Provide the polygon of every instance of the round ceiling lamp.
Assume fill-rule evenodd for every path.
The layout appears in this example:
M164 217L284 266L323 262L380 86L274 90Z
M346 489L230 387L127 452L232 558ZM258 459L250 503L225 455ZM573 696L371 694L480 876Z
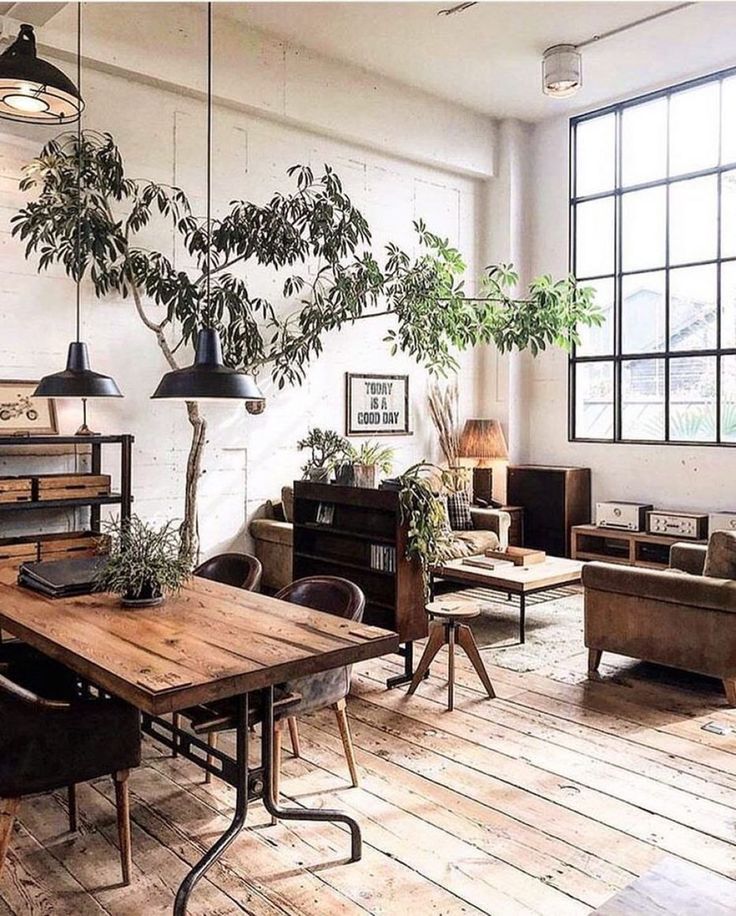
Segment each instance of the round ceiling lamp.
M542 64L543 86L543 92L547 95L554 98L567 98L573 96L582 86L582 56L575 45L567 44L559 44L549 48L544 52Z
M253 405L251 412L260 412L256 406L265 404L265 398L252 376L226 366L223 360L220 335L214 323L211 311L211 285L210 281L212 254L211 245L208 241L205 270L205 292L204 327L199 330L196 343L194 363L190 366L168 372L163 376L151 397L155 399L172 399L190 401L239 399ZM208 6L208 50L206 191L206 224L208 240L211 236L212 125L213 111L212 82L212 2Z
M69 78L58 68L37 56L34 31L30 24L22 24L17 38L0 56L0 118L25 123L58 125L77 121L84 106L79 90Z

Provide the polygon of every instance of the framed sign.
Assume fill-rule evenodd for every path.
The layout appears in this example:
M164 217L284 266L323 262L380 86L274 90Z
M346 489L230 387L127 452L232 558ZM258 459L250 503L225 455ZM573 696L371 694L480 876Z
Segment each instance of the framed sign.
M54 402L50 399L31 397L39 382L24 380L0 380L0 435L46 435L59 433Z
M409 422L409 375L346 374L346 436L385 435L410 435Z

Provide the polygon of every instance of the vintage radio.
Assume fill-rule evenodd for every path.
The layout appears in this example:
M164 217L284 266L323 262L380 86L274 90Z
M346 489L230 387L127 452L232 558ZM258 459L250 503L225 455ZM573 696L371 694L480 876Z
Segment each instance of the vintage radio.
M596 502L595 522L598 527L632 531L643 531L645 528L647 512L654 507L650 504L643 504L621 501Z
M736 511L720 510L709 515L709 533L720 530L736 532Z
M647 531L652 534L664 535L682 538L698 540L707 538L708 528L708 514L682 511L655 510L647 513Z

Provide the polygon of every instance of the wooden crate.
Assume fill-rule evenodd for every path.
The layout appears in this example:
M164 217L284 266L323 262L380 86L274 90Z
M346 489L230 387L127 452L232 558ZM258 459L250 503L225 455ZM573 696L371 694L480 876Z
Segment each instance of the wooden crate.
M33 490L32 478L28 477L0 477L0 503L19 502L31 501Z
M36 497L37 501L84 498L109 495L111 487L111 479L109 475L99 474L52 474L34 477Z
M78 557L92 556L101 551L100 544L106 542L106 537L85 531L39 536L40 560L57 560Z
M18 537L0 539L0 569L9 569L15 571L25 562L38 560L38 543L36 538Z

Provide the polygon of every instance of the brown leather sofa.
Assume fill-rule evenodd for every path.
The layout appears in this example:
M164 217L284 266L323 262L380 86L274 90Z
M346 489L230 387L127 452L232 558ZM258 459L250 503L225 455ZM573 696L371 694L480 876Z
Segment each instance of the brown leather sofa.
M729 704L736 707L736 580L703 576L707 548L703 545L676 543L670 549L670 570L656 570L594 562L585 565L582 574L585 596L585 644L589 650L589 674L597 672L602 652L606 651L707 675L722 679Z

